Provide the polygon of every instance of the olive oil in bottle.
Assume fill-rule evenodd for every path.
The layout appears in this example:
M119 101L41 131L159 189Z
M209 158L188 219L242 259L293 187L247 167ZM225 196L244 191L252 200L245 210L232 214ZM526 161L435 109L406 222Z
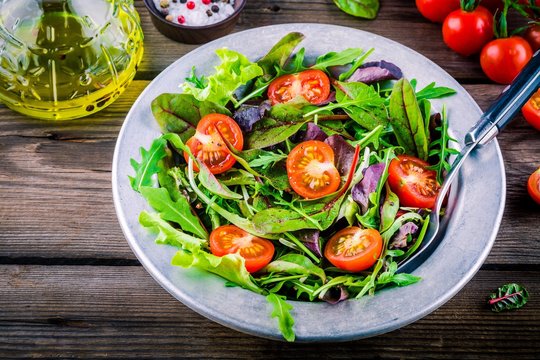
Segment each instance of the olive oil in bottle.
M97 111L112 103L132 80L142 56L142 35L137 14L129 0L8 0L0 4L0 98L8 107L30 116L47 119L69 119L81 117Z

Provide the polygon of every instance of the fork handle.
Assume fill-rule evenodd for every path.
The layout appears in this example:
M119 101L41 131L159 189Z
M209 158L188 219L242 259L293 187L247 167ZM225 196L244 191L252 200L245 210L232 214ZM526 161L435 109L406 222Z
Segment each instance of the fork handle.
M538 50L514 80L501 94L497 99L484 113L470 131L465 137L465 144L480 143L478 142L486 143L498 134L498 132L513 120L514 116L540 86L540 50Z

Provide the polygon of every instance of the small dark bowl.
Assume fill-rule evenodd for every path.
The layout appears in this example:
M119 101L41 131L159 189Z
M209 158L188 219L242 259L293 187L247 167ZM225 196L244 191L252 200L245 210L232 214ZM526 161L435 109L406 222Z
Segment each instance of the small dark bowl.
M245 5L246 0L235 0L234 9L234 13L229 17L221 21L214 24L202 26L185 26L167 21L164 16L155 6L153 0L143 0L151 16L151 20L158 31L169 38L179 42L190 44L202 44L226 35L232 31L237 21L239 16Z

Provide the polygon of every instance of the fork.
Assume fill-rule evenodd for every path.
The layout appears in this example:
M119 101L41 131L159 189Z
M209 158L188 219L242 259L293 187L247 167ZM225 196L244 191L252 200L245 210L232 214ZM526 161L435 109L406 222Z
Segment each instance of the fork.
M471 153L489 142L509 123L513 120L514 116L540 86L540 50L538 50L524 68L514 80L499 96L481 116L479 120L466 135L464 141L465 145L453 162L443 182L430 216L428 231L425 238L420 247L413 255L398 264L398 272L411 272L423 262L436 249L443 237L439 234L441 226L440 212L446 195L458 174L461 167Z

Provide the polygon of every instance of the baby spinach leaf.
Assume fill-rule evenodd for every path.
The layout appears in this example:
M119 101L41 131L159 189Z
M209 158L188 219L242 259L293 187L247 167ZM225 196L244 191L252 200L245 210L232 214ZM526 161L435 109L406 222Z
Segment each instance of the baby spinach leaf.
M209 101L200 101L191 95L186 94L168 93L163 93L156 97L151 104L151 109L153 114L163 133L176 133L181 137L183 141L187 141L190 137L194 135L196 127L200 119L207 114L216 113L221 113L229 116L232 114L224 107Z
M262 58L256 63L263 69L265 80L267 80L276 74L276 66L283 68L287 61L298 44L304 39L304 34L297 32L291 32L278 41L263 58Z
M262 271L269 273L283 273L301 275L307 276L312 275L319 277L323 282L326 282L326 276L324 270L316 265L306 256L299 254L290 253L285 255L284 255L268 264Z
M171 226L167 221L163 220L159 214L155 213L150 213L143 211L139 217L140 224L153 232L158 234L155 243L166 244L185 249L191 252L198 252L202 246L206 246L207 242L206 240L194 237L178 230Z
M182 196L176 201L172 200L168 192L165 188L141 187L140 191L143 196L154 209L159 212L161 217L165 220L177 223L184 231L189 232L200 238L208 239L208 233L200 221L200 220L193 212L186 198Z
M529 295L527 290L519 284L514 283L510 283L500 287L491 294L488 298L488 304L492 311L497 312L517 309L523 307L527 303Z
M180 250L174 256L171 261L172 265L188 268L194 267L203 270L216 274L227 280L232 282L241 287L252 291L259 294L263 294L266 292L258 286L253 280L250 274L245 267L245 259L238 254L230 254L220 257L214 255L203 251L192 253Z
M377 15L379 8L379 0L333 0L337 7L346 13L354 16L369 19L374 19Z
M270 294L266 296L267 301L273 306L273 310L271 316L278 319L278 325L281 332L283 336L287 341L292 342L295 340L295 334L293 328L294 324L294 320L290 313L293 308L291 305L286 302L285 298L274 293L270 293Z
M148 150L147 150L142 147L140 148L141 158L141 162L139 163L135 160L131 158L131 165L135 171L135 177L129 176L129 180L132 188L136 191L139 191L142 186L152 186L154 183L152 176L162 170L159 165L160 160L167 156L166 149L166 141L160 137L154 140Z
M406 153L427 160L429 137L426 131L424 120L413 89L411 85L406 79L402 78L395 84L390 97L389 111L390 113L390 121L399 144L404 148Z
M234 93L240 86L257 77L263 75L263 69L255 63L253 63L244 55L232 50L226 48L216 49L216 53L221 60L221 63L215 67L215 73L206 78L207 83L204 89L198 88L189 82L182 83L182 87L185 94L192 94L198 101L210 101L222 106L224 106L230 101L236 102L233 96Z

